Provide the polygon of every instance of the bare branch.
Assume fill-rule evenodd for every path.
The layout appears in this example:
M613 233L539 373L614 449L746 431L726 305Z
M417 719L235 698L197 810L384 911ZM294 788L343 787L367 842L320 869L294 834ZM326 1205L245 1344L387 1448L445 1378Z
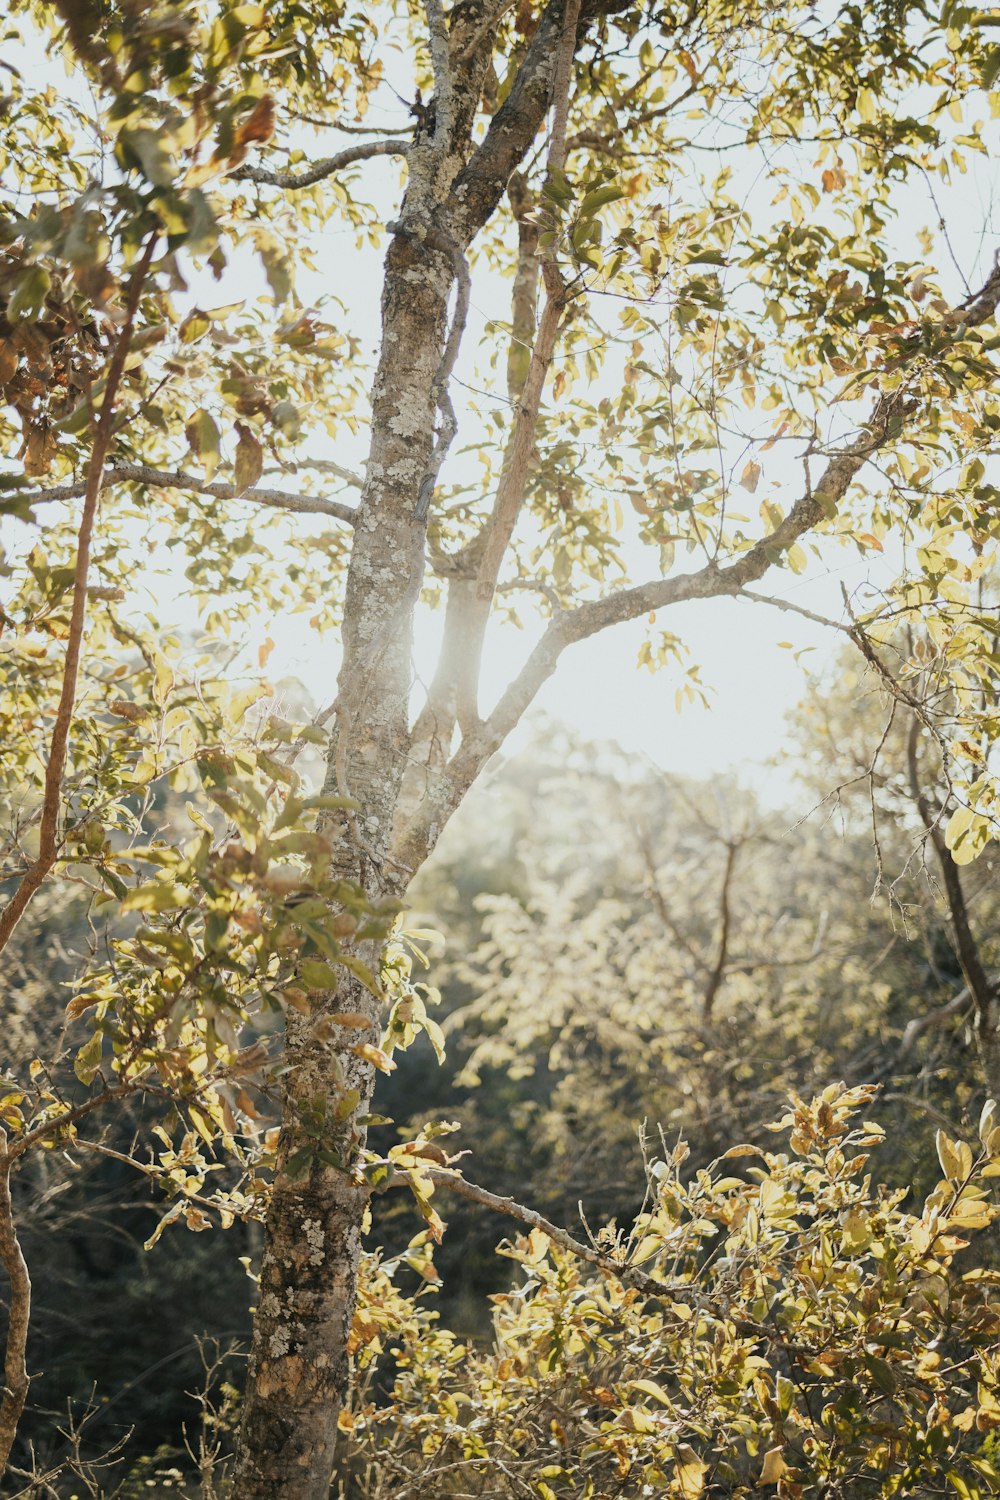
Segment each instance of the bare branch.
M843 633L854 639L856 630L843 623L821 615L790 601L776 597L763 595L751 590L743 588L736 597L763 604L782 611L793 613L814 623Z
M230 180L245 181L287 189L296 189L311 186L360 161L383 156L405 158L410 144L388 139L371 142L364 142L347 148L331 157L324 159L301 171L270 171L262 167L240 166L228 174Z
M567 0L563 18L562 32L556 62L553 89L554 104L547 162L549 176L564 169L566 155L566 136L572 75L581 5L581 0Z
M731 887L737 858L741 844L739 840L728 841L720 898L719 933L716 960L708 976L702 999L702 1019L706 1024L711 1021L714 1004L728 970L729 945L732 915L731 908Z
M348 124L339 119L327 119L291 109L286 112L293 118L315 127L335 130L346 134L370 136L375 133L376 127L360 124ZM381 125L376 128L385 136L412 136L413 128L412 124L394 127Z
M355 519L354 509L338 501L259 487L240 491L235 485L216 482L205 482L182 470L162 470L145 465L111 461L101 477L101 489L124 482L141 484L156 488L177 489L221 499L239 499L296 513L328 515L352 526ZM44 490L22 493L27 504L38 504L77 498L86 491L86 480ZM360 485L360 480L348 471L324 461L313 461L309 467L328 468L349 483Z
M359 490L363 489L364 482L362 476L332 460L313 458L298 458L294 459L293 470L304 468L332 474L350 486Z
M444 250L451 260L456 280L456 298L451 323L434 381L434 392L438 411L441 419L434 446L420 484L415 512L416 518L422 521L426 519L437 478L457 430L457 422L449 391L450 380L458 357L467 321L471 294L471 278L467 260L460 246L448 236L434 229L425 233L424 240L430 247ZM396 225L397 232L406 233L402 225Z

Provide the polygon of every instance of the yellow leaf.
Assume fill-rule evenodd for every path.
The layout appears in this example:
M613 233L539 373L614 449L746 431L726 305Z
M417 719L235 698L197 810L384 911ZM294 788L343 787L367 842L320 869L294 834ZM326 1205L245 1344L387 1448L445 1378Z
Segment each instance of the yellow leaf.
M641 1379L631 1382L631 1389L647 1396L665 1406L669 1406L672 1404L670 1395L661 1387L651 1380Z
M759 1481L761 1485L777 1484L788 1470L788 1466L783 1459L783 1451L781 1447L774 1447L766 1453Z
M381 1049L370 1043L363 1043L357 1045L352 1049L355 1055L367 1061L383 1073L388 1074L396 1068L397 1064Z
M856 102L859 115L863 123L873 123L877 115L877 100L873 90L863 87L858 93Z
M678 1494L685 1500L697 1500L703 1493L705 1475L708 1471L708 1466L697 1458L693 1450L687 1445L681 1445L678 1450L678 1461L674 1476Z

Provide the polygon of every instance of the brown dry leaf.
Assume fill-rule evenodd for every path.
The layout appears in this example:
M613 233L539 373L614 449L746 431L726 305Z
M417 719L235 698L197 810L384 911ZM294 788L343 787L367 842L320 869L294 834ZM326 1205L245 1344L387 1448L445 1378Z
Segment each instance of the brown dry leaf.
M311 1007L307 996L303 990L293 987L289 987L282 991L282 997L286 1004L301 1013L307 1015L311 1014Z
M742 472L739 482L741 486L750 493L754 493L758 485L762 472L761 466L752 459L747 462Z
M98 1003L99 996L85 993L75 996L70 1000L65 1009L65 1020L70 1021L77 1019L89 1009Z
M257 483L261 476L263 467L263 448L250 428L240 422L235 426L239 436L235 458L235 482L237 491L241 494Z
M56 440L49 428L34 424L28 429L25 440L24 471L28 477L38 477L47 473L50 467L57 448Z
M253 1100L245 1090L239 1089L236 1095L236 1105L242 1114L254 1121L259 1121L264 1118L257 1109Z
M235 133L235 150L244 151L249 144L263 144L270 140L274 133L276 114L274 98L269 94L264 94L248 117L238 127Z

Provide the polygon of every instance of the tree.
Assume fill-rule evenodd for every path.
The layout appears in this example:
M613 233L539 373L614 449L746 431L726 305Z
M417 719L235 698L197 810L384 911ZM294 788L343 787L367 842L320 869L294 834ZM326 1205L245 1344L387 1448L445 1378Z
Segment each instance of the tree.
M883 735L894 701L854 652L812 683L785 743L784 757L800 774L782 806L767 806L727 780L687 781L654 773L645 763L553 737L492 776L445 839L413 896L446 932L447 947L432 976L442 992L449 1078L434 1106L459 1120L479 1177L565 1223L575 1219L582 1200L589 1222L629 1221L643 1192L637 1136L684 1130L690 1143L689 1172L698 1170L736 1139L756 1141L790 1089L804 1095L832 1077L884 1083L876 1117L888 1135L881 1168L893 1185L932 1186L917 1179L926 1122L957 1119L994 1091L982 1067L975 1001L964 980L948 893L909 786L907 712ZM988 976L996 972L996 867L989 851L959 873L979 966ZM389 1082L384 1103L394 1115L435 1094L433 1080L412 1089L412 1061L406 1079ZM482 1276L493 1276L491 1224L472 1225L464 1211L461 1272L466 1279L472 1239L483 1243ZM947 800L947 788L923 779L923 796ZM452 1268L447 1246L438 1264L450 1289Z
M25 1151L71 1138L100 1108L134 1092L166 1096L191 1128L155 1158L187 1218L266 1211L266 1238L235 1485L241 1500L326 1495L345 1381L364 1218L372 1190L406 1179L439 1233L431 1192L459 1177L428 1173L426 1139L381 1157L365 1146L377 1074L429 1019L395 918L449 817L572 644L686 601L756 597L752 585L833 546L919 550L878 608L844 624L871 652L898 650L900 622L924 620L960 693L957 717L920 702L966 801L951 842L974 853L995 830L986 749L997 723L989 671L996 622L971 592L989 568L1000 523L984 457L1000 424L990 323L1000 297L1000 270L951 296L938 287L939 240L891 222L905 184L962 170L989 130L977 117L1000 56L972 10L892 3L830 15L806 5L689 4L674 12L606 0L342 8L176 0L19 0L13 10L73 68L79 89L54 90L11 71L0 287L8 510L29 525L56 512L4 606L8 901L0 914L0 948L53 883L80 880L118 923L82 978L69 1015L94 1022L75 1064L88 1096L72 1100L40 1070L7 1100L0 1245L14 1288L0 1448L6 1456L28 1385L24 1351L28 1288L6 1184ZM336 697L311 726L244 718L248 700L211 678L220 639L250 614L307 601L341 648ZM369 371L356 332L341 332L293 290L335 224L385 242L380 356ZM128 597L145 535L183 545L214 649L188 666ZM486 324L495 409L462 414L481 469L456 452L458 365L479 292L496 271L514 277L510 319ZM546 626L496 705L481 704L481 658L490 620L534 598ZM423 596L444 600L444 639L434 678L411 716L413 621ZM405 161L405 191L387 216L356 200L354 167L384 157ZM194 842L150 825L151 790L166 779L193 800ZM280 1141L254 1144L252 1086L283 1093ZM326 756L322 792L308 796L290 763L310 739ZM239 1163L238 1189L203 1191L216 1141ZM408 96L386 132L369 126L390 97L397 58ZM242 304L253 252L267 273L272 303ZM338 443L367 426L364 477L344 467ZM333 129L359 138L314 160L303 144ZM773 461L758 517L735 511L734 484L754 495ZM293 518L270 540L254 506ZM669 635L646 644L650 664L677 649ZM230 302L205 311L210 272ZM356 505L322 492L336 483L359 492ZM744 202L744 171L768 185ZM267 456L285 478L265 485Z

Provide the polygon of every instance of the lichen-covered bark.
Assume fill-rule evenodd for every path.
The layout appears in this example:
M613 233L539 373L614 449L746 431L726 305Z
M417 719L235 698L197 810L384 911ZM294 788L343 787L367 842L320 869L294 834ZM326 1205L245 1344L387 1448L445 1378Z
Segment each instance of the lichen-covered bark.
M369 1112L375 1070L353 1050L360 1041L378 1042L381 1026L379 1001L346 972L335 993L313 998L313 1016L289 1015L286 1038L288 1073L279 1155L269 1212L235 1485L240 1500L327 1500L339 1409L347 1378L348 1340L354 1307L366 1193L351 1169L365 1135L357 1120ZM360 810L330 830L336 841L335 873L361 885L373 900L405 883L405 874L384 864L407 747L412 613L424 572L423 529L414 515L418 491L431 452L434 420L432 384L444 337L452 273L448 259L400 232L389 247L383 302L383 350L374 392L372 447L357 521L347 592L339 705L328 765L327 785L356 799ZM316 1149L315 1125L321 1122L324 1147L340 1154L342 1169L317 1160L295 1172L296 1159ZM342 1027L330 1019L341 1011L370 1016L369 1031ZM376 972L380 953L370 942L355 954Z

